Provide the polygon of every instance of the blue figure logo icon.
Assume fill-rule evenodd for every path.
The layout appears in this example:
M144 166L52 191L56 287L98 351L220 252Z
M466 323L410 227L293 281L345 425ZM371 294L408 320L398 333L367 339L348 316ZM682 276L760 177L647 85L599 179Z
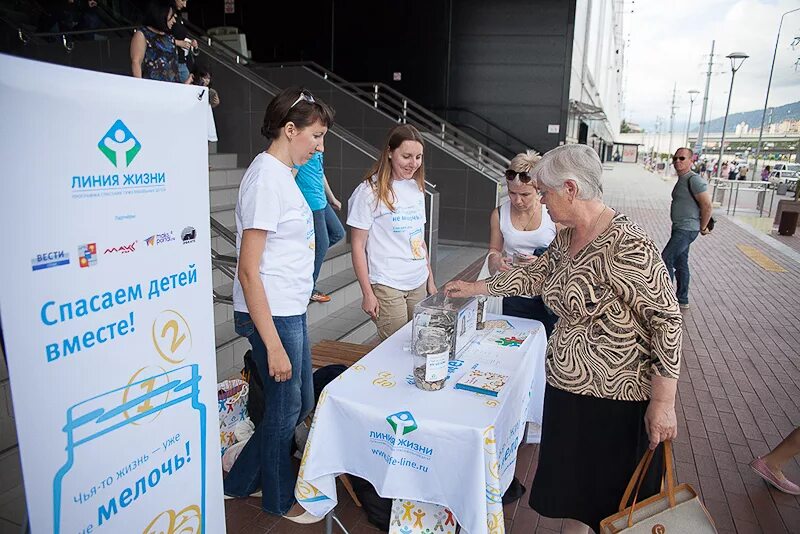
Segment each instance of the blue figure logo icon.
M141 144L133 134L121 120L117 120L99 141L98 146L100 150L116 168L121 169L128 167L141 149Z
M391 415L386 418L396 435L403 436L417 429L418 427L413 415L407 411L403 411Z
M143 371L130 383L68 407L64 426L66 461L53 477L53 534L87 532L104 527L110 532L143 532L164 520L167 524L182 525L176 532L205 533L207 456L206 429L207 409L200 399L200 382L199 365L193 364L150 376ZM157 417L161 423L158 427L137 425ZM165 504L175 508L158 517Z

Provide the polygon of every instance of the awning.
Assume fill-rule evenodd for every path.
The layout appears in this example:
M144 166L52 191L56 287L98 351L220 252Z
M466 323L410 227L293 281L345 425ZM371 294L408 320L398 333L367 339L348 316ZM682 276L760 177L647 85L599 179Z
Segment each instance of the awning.
M583 119L590 120L606 120L607 117L603 109L597 106L576 100L572 99L569 101L570 112L578 116Z

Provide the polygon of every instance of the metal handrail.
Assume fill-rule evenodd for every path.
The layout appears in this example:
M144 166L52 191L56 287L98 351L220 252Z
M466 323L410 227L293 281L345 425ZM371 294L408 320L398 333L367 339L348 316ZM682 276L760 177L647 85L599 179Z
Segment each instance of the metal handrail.
M363 90L367 87L372 87L372 104L378 110L382 105L397 117L398 122L405 122L410 119L422 125L432 133L477 160L480 164L501 172L507 168L509 161L505 156L475 139L465 132L406 97L392 88L382 83L351 84ZM363 98L363 91L358 95ZM498 181L495 177L491 176L493 180Z
M223 224L218 221L212 216L210 216L210 225L212 230L216 231L218 235L231 245L236 246L236 235Z
M712 201L716 196L717 190L729 190L726 213L735 216L738 202L739 191L755 191L766 194L767 191L772 191L768 213L771 214L775 196L776 188L772 183L759 180L745 181L747 180L731 180L715 177L710 179L713 187L712 192ZM758 203L759 216L763 216L764 202L765 198Z
M213 249L212 250L212 260L215 265L221 267L236 267L238 263L236 256L225 255L220 253Z
M219 254L214 248L211 248L212 267L215 268L231 280L235 279L237 261L236 257ZM215 303L219 303L231 305L233 304L232 295L225 295L212 288L213 299ZM213 218L212 221L216 222Z
M230 62L230 58L224 51L232 51L230 48L209 38L210 44L203 40L198 40L199 48L207 57L216 61L250 83L272 96L276 95L282 90L250 69L243 67L240 62ZM332 134L372 159L377 159L378 150L373 147L340 126L335 124L329 130L329 134Z
M213 299L215 303L227 304L228 305L233 305L233 300L232 296L223 295L215 290L212 290L213 295Z
M536 147L531 147L524 141L509 132L499 125L470 109L458 107L450 107L448 108L435 108L431 110L435 113L441 113L446 119L449 112L464 113L473 116L487 126L501 133L508 142L509 139L525 150L530 149L536 150ZM497 145L506 146L508 143L502 143L488 133L481 131L479 127L469 124L464 123L457 126L462 129L468 128L476 132ZM513 153L517 151L507 146Z
M438 137L442 143L446 143L457 150L454 156L482 172L490 179L500 184L498 177L507 167L509 159L478 141L465 132L459 129L396 90L382 83L351 83L314 62L300 62L286 62L259 64L265 67L302 67L356 96L383 112L393 120L401 123L409 120ZM382 99L380 91L383 87ZM466 158L460 157L462 153Z
M68 36L92 34L108 33L126 31L135 31L142 27L141 25L130 25L126 26L117 26L109 28L103 28L88 30L75 30L55 32L46 32L30 33L28 34L38 38L50 37L64 37Z

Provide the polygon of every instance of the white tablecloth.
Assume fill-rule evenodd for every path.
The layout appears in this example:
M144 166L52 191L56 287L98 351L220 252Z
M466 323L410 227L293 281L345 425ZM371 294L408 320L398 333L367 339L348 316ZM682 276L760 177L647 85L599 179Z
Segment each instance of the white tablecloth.
M488 318L508 321L507 330L489 329L478 332L478 337L450 365L450 374L444 389L434 392L421 391L412 383L412 354L407 350L411 336L410 322L325 388L319 400L303 458L295 493L302 506L315 515L324 515L336 505L335 475L345 472L370 480L382 497L403 498L443 505L450 509L465 531L474 534L503 532L502 494L513 478L517 449L523 438L526 420L532 419L540 423L544 389L545 332L540 322L511 317L496 316ZM498 371L511 376L497 398L453 388L458 379L478 362L483 369ZM520 332L532 332L521 345L512 338Z

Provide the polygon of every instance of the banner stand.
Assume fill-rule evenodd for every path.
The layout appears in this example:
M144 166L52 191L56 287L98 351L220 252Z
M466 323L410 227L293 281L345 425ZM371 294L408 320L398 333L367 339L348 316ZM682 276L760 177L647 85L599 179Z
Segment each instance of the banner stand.
M0 160L4 162L4 183L0 203L1 244L6 254L0 270L0 306L4 341L27 506L22 532L57 534L89 534L169 532L225 533L214 333L207 139L208 91L203 87L139 79L38 62L0 54L0 137Z

